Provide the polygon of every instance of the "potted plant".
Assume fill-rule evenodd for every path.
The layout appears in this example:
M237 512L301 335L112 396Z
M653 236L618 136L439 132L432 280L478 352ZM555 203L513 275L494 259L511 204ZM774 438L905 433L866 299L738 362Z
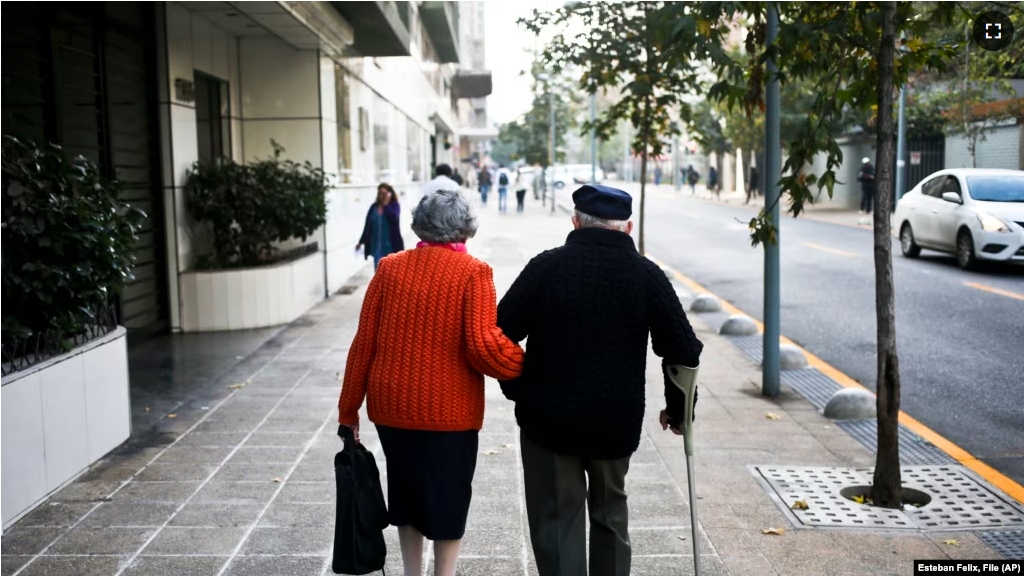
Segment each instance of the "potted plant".
M133 251L137 228L146 215L121 200L121 183L105 180L96 165L81 157L69 159L57 145L41 146L6 135L2 145L2 260L3 452L18 464L3 467L4 525L10 522L126 439L131 432L125 330L117 326L116 298L132 279Z
M188 208L198 232L205 232L211 239L210 246L196 256L194 270L183 274L181 280L183 330L188 331L230 330L274 325L294 320L324 296L323 264L316 242L305 242L326 223L326 197L329 187L325 172L308 161L302 164L281 158L285 149L272 139L273 157L244 165L227 159L213 163L196 163L189 174L187 186ZM279 245L295 239L306 244L297 249L282 251Z

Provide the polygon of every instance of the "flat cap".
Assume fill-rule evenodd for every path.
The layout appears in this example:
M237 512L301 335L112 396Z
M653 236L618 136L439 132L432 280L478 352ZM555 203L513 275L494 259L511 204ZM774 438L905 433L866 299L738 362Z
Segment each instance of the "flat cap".
M572 197L576 209L585 214L607 220L628 220L632 213L632 197L627 193L621 190L596 184L587 184L575 191Z

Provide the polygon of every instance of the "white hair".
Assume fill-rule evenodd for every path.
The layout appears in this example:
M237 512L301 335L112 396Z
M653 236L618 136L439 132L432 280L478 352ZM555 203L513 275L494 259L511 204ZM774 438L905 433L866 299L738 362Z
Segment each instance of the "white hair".
M623 232L627 232L628 220L618 220L604 219L575 210L575 216L581 228L586 228L590 227L611 229Z
M473 209L459 190L439 190L423 196L413 212L411 225L413 232L423 241L441 243L463 242L476 235L478 224Z

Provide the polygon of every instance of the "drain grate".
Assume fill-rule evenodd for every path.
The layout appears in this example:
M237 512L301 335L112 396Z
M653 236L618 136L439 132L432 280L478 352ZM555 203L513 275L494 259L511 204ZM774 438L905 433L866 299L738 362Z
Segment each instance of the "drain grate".
M978 537L1006 559L1024 559L1024 531L990 531L978 533Z
M777 497L776 501L795 525L818 528L863 528L935 531L1011 528L1024 526L1024 509L1000 497L983 482L959 466L901 466L905 486L923 491L932 497L932 501L921 509L887 510L859 504L846 499L840 493L841 488L871 484L872 469L813 467L766 467L754 467L755 473L760 475ZM794 510L791 506L799 500L807 502L807 510Z

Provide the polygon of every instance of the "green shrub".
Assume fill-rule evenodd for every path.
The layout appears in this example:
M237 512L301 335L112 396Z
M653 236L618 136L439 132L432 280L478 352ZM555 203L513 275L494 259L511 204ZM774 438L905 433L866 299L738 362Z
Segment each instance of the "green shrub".
M226 160L213 164L197 163L190 172L187 185L189 211L199 225L209 224L213 237L213 253L197 258L196 267L202 269L221 269L264 265L273 261L276 244L296 237L304 241L326 222L326 196L328 184L323 170L312 166L308 161L303 164L279 159L284 149L276 142L271 141L274 148L273 158L247 164Z
M120 200L121 183L103 180L96 165L82 157L69 160L57 145L42 147L4 135L2 149L2 244L3 338L5 344L49 331L62 341L80 334L97 321L94 315L112 303L114 297L132 280L133 248L138 226L147 215Z

